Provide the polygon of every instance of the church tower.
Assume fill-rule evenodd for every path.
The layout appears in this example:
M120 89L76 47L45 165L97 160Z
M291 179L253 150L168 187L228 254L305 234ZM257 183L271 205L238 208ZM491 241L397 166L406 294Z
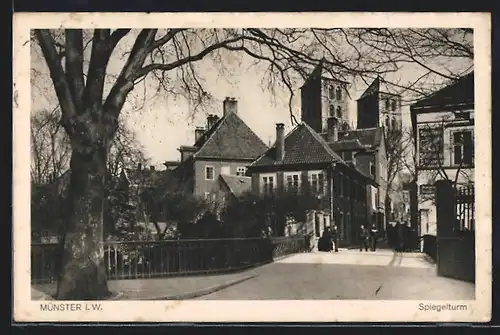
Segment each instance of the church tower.
M332 77L324 68L323 59L314 70L301 88L301 119L305 122L317 132L322 133L327 132L327 121L329 117L333 116L338 119L341 130L346 130L350 128L351 123L349 109L351 98L348 91L350 85L346 82Z
M357 101L357 129L371 128L380 126L384 128L385 133L392 129L401 129L402 125L401 96L393 93L389 93L387 89L383 89L383 81L378 76L361 96Z

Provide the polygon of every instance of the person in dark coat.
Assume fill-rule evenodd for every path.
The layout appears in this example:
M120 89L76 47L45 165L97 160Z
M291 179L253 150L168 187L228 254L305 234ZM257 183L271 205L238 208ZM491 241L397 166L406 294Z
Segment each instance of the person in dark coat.
M378 231L375 224L372 224L372 226L369 233L370 235L371 251L376 251L377 241L378 235Z
M361 224L360 231L360 251L363 251L364 248L367 253L368 250L369 238L370 238L368 229L362 225Z
M324 252L328 252L331 251L330 246L330 238L327 230L324 230L322 234L318 241L318 251Z
M331 238L334 244L334 251L337 252L339 251L338 247L339 243L339 234L338 229L336 225L333 225L332 229L330 233Z
M398 221L396 222L395 231L395 235L396 251L399 252L403 252L404 248L404 228L402 224Z

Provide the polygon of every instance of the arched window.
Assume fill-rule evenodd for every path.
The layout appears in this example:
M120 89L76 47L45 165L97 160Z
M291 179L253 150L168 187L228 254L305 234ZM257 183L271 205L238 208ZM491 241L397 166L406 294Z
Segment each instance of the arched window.
M391 110L394 111L396 110L396 102L397 101L393 100L391 102Z
M337 87L336 92L336 99L340 101L341 99L342 101L342 92L340 87Z
M387 99L385 101L385 109L388 110L389 110L390 106L390 101L391 100Z
M395 117L393 117L391 121L392 124L391 125L392 129L397 129L397 122Z
M334 99L335 95L334 97L334 87L331 85L330 85L328 90L329 94L329 99Z
M341 106L337 106L337 116L338 118L342 118L342 110Z
M329 108L329 116L331 117L335 116L335 107L334 105L330 105Z

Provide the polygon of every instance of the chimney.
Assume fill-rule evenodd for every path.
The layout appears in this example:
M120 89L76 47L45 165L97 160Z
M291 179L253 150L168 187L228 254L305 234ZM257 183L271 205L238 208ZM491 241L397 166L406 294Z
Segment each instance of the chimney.
M238 103L236 99L232 97L226 97L223 103L223 114L226 115L230 113L237 113L237 105Z
M277 123L276 126L276 159L281 162L284 158L285 153L284 134L284 124L282 123Z
M211 129L215 123L217 119L215 115L211 114L210 113L207 117L207 130Z
M140 163L138 163L137 168L140 172L142 169L142 164Z
M327 142L337 142L338 140L338 119L335 117L329 117L327 121Z
M206 130L202 127L196 127L195 132L195 141L198 141L203 135L205 131Z

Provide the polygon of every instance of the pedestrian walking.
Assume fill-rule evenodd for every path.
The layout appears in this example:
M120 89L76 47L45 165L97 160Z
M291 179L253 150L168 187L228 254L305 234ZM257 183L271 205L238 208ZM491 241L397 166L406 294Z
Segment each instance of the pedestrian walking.
M369 232L367 228L362 225L361 224L360 231L360 252L362 252L364 248L366 252L368 251L369 237Z
M377 241L378 235L378 231L375 224L373 224L371 228L369 233L370 233L371 251L376 251Z
M339 243L339 234L338 229L336 225L333 225L330 235L332 240L334 244L334 251L337 252L339 251L338 247Z

